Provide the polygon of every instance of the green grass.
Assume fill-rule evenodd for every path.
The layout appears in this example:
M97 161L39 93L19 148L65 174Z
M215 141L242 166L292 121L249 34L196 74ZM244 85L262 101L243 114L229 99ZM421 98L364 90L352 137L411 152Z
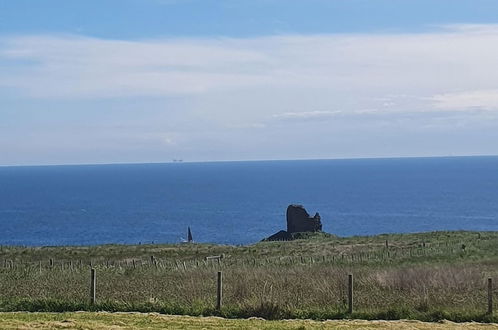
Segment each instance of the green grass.
M333 236L329 237L318 234L305 240L298 240L287 242L261 242L257 244L245 246L234 246L209 244L121 245L42 247L33 248L0 246L1 257L5 260L10 260L16 263L31 263L42 262L45 267L51 257L58 263L71 261L75 264L81 260L85 265L89 263L124 262L135 258L147 263L152 255L165 262L200 260L207 256L224 254L229 257L229 262L241 262L255 259L292 257L339 257L343 255L348 258L352 256L366 261L377 262L388 260L397 262L401 259L410 262L419 262L415 255L423 256L425 261L438 260L456 260L463 254L466 259L482 260L488 258L496 258L498 254L498 232L477 232L458 231L454 232L437 232L410 234L389 234L373 236L361 236L342 238ZM384 247L387 239L389 248ZM465 250L462 250L462 244L465 244ZM370 254L367 259L366 253Z
M157 312L167 314L198 315L215 315L231 318L262 317L266 319L309 318L318 320L347 318L378 319L415 319L427 321L446 319L462 322L466 321L495 322L497 317L485 314L487 301L486 282L488 276L498 280L498 232L466 232L462 231L409 234L398 234L343 238L316 234L308 239L288 242L264 242L247 246L231 246L204 244L153 245L111 245L84 247L46 247L40 248L0 247L0 311L31 311L60 312L89 310ZM224 303L221 311L215 311L216 273L219 269L224 272ZM355 311L353 315L347 314L347 276L351 273L355 276ZM89 305L90 263L97 271L97 305ZM206 256L223 255L221 262L213 260L205 261Z
M147 314L133 313L80 313L0 313L0 329L55 329L59 328L68 329L247 329L284 330L291 329L295 330L330 329L414 329L425 330L434 329L438 330L453 329L482 329L489 328L489 326L476 323L470 323L458 324L449 322L437 323L428 323L413 321L368 321L354 320L332 321L295 320L275 321L266 321L258 318L248 319L231 319L208 317L169 316L152 313Z

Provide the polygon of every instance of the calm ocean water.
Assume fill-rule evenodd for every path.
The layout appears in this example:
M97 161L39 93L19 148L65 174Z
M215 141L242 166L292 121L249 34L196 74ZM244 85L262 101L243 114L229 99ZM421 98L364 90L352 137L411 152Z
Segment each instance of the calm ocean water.
M289 203L302 203L310 213L320 212L325 230L342 236L400 232L414 232L438 230L498 230L498 157L456 157L450 158L373 159L349 160L280 161L119 165L12 167L0 167L0 244L33 245L73 245L111 243L123 243L178 242L186 236L187 225L191 227L195 241L236 244L253 243L286 227L285 212Z

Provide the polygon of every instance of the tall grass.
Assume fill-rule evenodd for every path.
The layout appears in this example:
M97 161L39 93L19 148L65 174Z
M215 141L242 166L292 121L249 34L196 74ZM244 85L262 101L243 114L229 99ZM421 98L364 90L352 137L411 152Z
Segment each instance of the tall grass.
M271 319L288 318L341 318L345 317L378 318L413 318L425 320L447 318L457 321L494 321L494 316L486 315L486 281L489 276L498 280L498 259L490 248L498 244L498 235L490 233L479 234L456 232L413 235L323 239L289 242L262 243L244 247L191 245L121 246L38 248L2 247L4 262L0 269L0 311L59 311L92 310L127 311L155 311L165 313L238 317L258 316ZM224 303L221 311L215 311L216 273L219 269L224 272ZM355 274L355 311L353 315L347 314L347 274ZM93 306L89 304L90 264L97 269L97 304ZM204 257L213 254L223 255L221 262L205 261ZM53 258L52 268L48 259Z

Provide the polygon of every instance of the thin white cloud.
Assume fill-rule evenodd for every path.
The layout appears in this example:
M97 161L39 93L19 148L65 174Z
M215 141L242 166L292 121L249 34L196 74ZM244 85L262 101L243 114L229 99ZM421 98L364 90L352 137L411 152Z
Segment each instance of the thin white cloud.
M0 86L9 88L23 96L54 99L109 98L136 96L155 96L188 95L208 97L214 93L239 93L239 102L255 105L269 101L254 98L255 94L262 95L271 90L287 93L293 101L298 95L304 104L317 108L340 108L344 111L361 108L403 107L409 110L448 107L451 103L440 101L441 96L453 93L471 93L475 90L490 90L498 86L498 25L452 25L442 31L429 33L397 34L294 35L238 39L228 38L143 40L133 41L107 40L77 36L29 36L4 38L0 40ZM413 95L411 99L379 102L388 95ZM489 95L475 94L476 98L482 97L482 104Z
M401 121L405 123L417 123L426 122L422 125L426 127L444 126L453 125L456 119L460 122L460 126L464 125L464 122L470 122L482 120L495 119L498 115L492 112L483 110L481 107L468 107L459 109L454 107L449 107L443 109L426 109L413 111L409 111L401 109L364 109L345 111L315 111L293 112L286 112L272 115L269 121L305 123L313 122L322 123L329 123L334 120L341 124L352 120L357 122L364 121L370 124L376 121L377 123L381 122L385 125L398 125Z
M272 117L275 119L284 120L318 120L333 117L341 114L341 111L309 111L305 112L287 112L273 115Z
M498 110L498 89L490 89L488 90L475 90L460 92L446 93L433 96L433 100L437 109L448 110L462 110L477 109L494 111Z
M471 33L484 34L488 33L491 34L495 34L498 29L498 24L470 24L466 23L468 24L449 24L440 26L442 27L442 28L451 32L460 32Z
M262 55L252 50L227 47L224 43L216 41L135 41L103 40L79 37L56 37L36 36L12 38L3 41L4 46L0 51L0 57L12 64L10 70L0 75L0 85L17 89L29 96L43 98L93 98L130 96L155 96L190 93L200 93L219 88L251 84L259 80L260 76L253 72L243 72L231 69L255 62L260 63ZM28 61L28 66L18 65L13 60Z

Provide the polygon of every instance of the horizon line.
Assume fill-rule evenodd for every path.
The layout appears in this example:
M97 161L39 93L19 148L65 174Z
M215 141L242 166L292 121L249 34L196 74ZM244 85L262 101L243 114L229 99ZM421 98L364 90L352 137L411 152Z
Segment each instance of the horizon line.
M192 164L215 163L229 163L252 162L271 162L294 161L315 161L338 160L366 160L399 159L416 159L439 158L450 158L493 157L498 157L498 154L482 154L478 155L443 155L421 156L390 156L368 157L348 157L326 158L305 158L283 159L260 159L238 160L221 160L191 161L178 161L170 160L172 161L142 162L119 162L85 163L74 163L52 164L35 164L29 165L25 164L7 165L0 165L0 168L15 167L46 167L69 166L95 166L118 165L128 165L169 164Z

